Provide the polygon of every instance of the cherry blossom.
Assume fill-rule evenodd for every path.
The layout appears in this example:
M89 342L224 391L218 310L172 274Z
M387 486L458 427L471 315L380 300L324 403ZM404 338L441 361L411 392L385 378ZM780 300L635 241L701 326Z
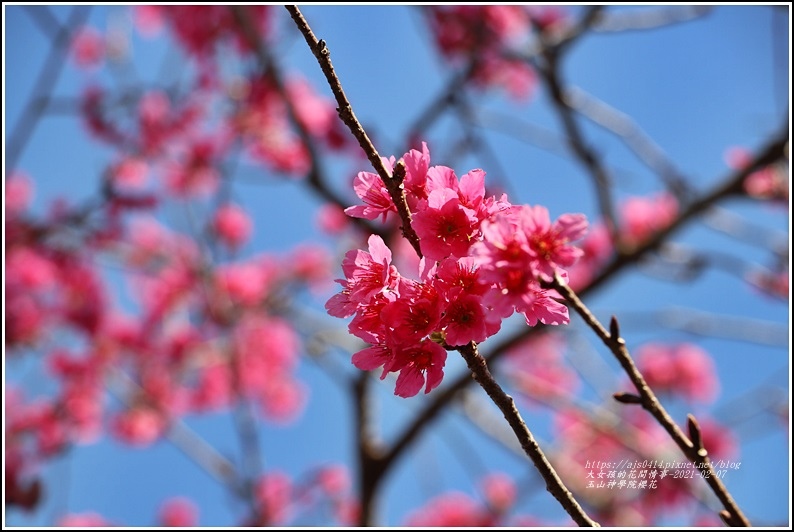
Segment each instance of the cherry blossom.
M500 330L502 320L517 312L522 313L530 327L541 323L553 325L568 323L568 311L556 292L542 287L541 282L548 281L556 274L567 277L565 268L571 266L583 252L572 244L585 234L587 223L583 215L564 215L552 223L545 207L511 206L506 196L485 198L484 170L475 169L458 178L453 169L443 166L430 166L430 153L425 142L421 152L412 149L401 159L407 161L405 182L406 200L424 257L418 262L418 278L403 276L392 263L392 251L379 236L369 237L369 251L351 250L345 256L342 267L345 278L337 280L343 291L331 297L326 304L327 313L338 318L354 317L349 326L350 333L373 345L355 353L352 359L354 366L366 371L382 368L381 380L393 371L398 373L395 395L412 397L425 385L425 394L439 385L447 353L441 343L450 347L482 342ZM374 220L397 211L387 189L378 175L361 171L354 182L354 189L365 204L346 209L347 215ZM395 163L393 158L382 158L390 170Z

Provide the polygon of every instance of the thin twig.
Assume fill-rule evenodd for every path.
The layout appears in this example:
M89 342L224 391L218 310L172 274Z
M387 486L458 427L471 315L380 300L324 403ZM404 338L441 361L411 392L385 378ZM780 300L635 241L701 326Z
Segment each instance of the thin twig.
M634 385L641 399L642 407L649 412L666 431L687 458L701 471L704 478L725 508L728 524L735 526L752 526L733 499L725 486L718 477L700 439L700 431L693 416L689 415L690 440L678 426L664 408L636 366L629 353L624 339L620 337L618 320L613 316L610 326L610 331L607 331L572 290L556 274L552 285L583 319L615 356Z
M640 11L612 11L607 15L603 16L592 26L592 30L599 32L619 32L647 30L679 24L699 19L707 15L712 11L713 6L669 6L647 9Z
M70 50L70 42L74 31L84 23L90 12L90 6L78 6L72 9L68 21L61 27L51 44L49 52L19 119L8 137L6 148L5 172L8 177L17 167L20 158L38 122L48 107L49 99L62 70L67 62L66 58Z
M565 100L569 106L590 120L612 132L620 138L624 143L639 159L662 179L668 188L672 192L680 199L686 198L691 189L682 174L665 154L663 150L654 142L646 132L641 129L631 117L589 94L578 87L569 87L565 94Z
M44 5L27 5L23 7L25 11L30 17L43 34L51 38L57 38L58 33L61 31L61 25L54 15L52 13L48 6Z
M612 180L608 172L595 152L588 144L566 97L566 93L559 70L558 56L551 49L544 54L545 63L544 67L539 69L540 76L544 81L552 97L552 102L565 131L569 147L581 165L591 177L601 214L615 249L620 251L622 248L616 214L611 192Z
M411 244L419 256L422 257L418 236L411 226L411 214L405 199L404 190L401 176L404 177L404 167L400 176L397 165L394 175L390 172L356 116L337 76L330 58L330 53L324 41L318 40L297 6L285 6L318 62L334 95L338 105L337 111L341 119L355 137L373 167L381 178L388 190L402 221L402 230L405 237Z
M269 74L286 108L289 120L296 131L301 141L308 151L311 165L306 181L317 194L325 200L342 208L348 207L349 203L337 194L329 187L321 162L321 157L314 138L300 119L295 107L295 103L288 93L282 72L248 16L245 6L229 6L237 23L240 27L244 37L253 50L259 62L262 72ZM367 220L359 218L352 218L352 222L356 224L370 234L377 234L382 237L386 236L385 231L373 225Z
M523 450L529 457L544 479L547 489L557 500L578 525L583 526L596 527L600 525L591 519L581 507L556 472L542 451L517 409L514 400L501 387L496 381L488 369L485 359L479 354L477 346L473 341L467 345L456 348L463 357L472 373L473 378L486 392L502 413L515 434Z
M170 420L165 436L172 444L211 476L222 483L230 486L233 491L240 493L243 488L232 463L199 435L191 429L181 420L174 418ZM146 390L120 369L112 366L108 368L109 374L108 385L110 390L126 405L131 405L133 397L143 398L148 406L156 410L160 415L168 416L156 401L149 396Z

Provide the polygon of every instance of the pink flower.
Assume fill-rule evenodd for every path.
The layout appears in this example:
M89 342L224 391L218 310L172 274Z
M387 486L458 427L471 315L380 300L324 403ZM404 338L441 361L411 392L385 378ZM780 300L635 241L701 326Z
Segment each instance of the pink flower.
M201 368L196 379L196 384L190 399L191 407L200 412L222 408L229 404L233 395L233 391L231 386L232 378L231 370L227 364L219 363L212 363Z
M461 293L480 296L484 295L490 286L480 280L480 272L475 257L464 257L459 259L448 258L440 263L436 272L436 279L434 285L439 292L444 297L446 301L451 301L455 296L451 294Z
M383 372L380 377L382 381L389 372L394 359L391 348L384 344L378 344L357 352L352 357L352 362L355 367L363 371L371 371L383 367Z
M338 118L336 110L332 100L319 96L305 79L294 78L287 81L286 89L290 100L295 109L298 119L305 127L310 134L324 141L332 149L338 149L345 146L350 134L343 130L342 122Z
M67 514L58 520L58 526L62 527L77 528L100 527L108 527L115 526L99 514L94 512L84 512L86 513L72 514Z
M343 287L342 293L332 296L325 306L329 314L336 317L348 317L355 313L359 306L368 304L372 298L379 294L385 293L394 288L398 277L396 270L391 265L391 251L379 236L373 234L368 240L369 252L358 250L351 250L345 256L342 266L346 279L337 280Z
M171 163L167 168L166 183L170 191L178 197L205 196L211 194L217 188L219 173L215 166L221 147L215 139L205 138L190 143L180 161Z
M33 183L26 175L19 173L13 173L5 182L5 209L6 219L19 215L28 209L33 196Z
M164 24L163 14L161 6L155 5L133 5L134 22L136 29L145 37L150 38L155 36L161 31Z
M457 492L451 492L431 499L424 507L412 513L406 521L406 526L423 528L444 527L456 528L461 527L473 527L477 528L496 525L495 518L478 503L465 494Z
M189 53L200 60L204 60L212 56L217 45L231 37L239 49L248 49L247 41L239 34L240 30L230 10L220 5L171 5L161 7L161 14L167 18L178 41ZM270 17L270 6L250 6L247 11L254 29L262 35L267 36L269 32L267 27Z
M273 525L285 522L288 519L291 512L291 505L293 494L293 487L291 479L284 473L280 471L272 471L262 476L258 481L255 487L255 496L262 509L265 513L263 524Z
M574 370L565 364L563 353L565 347L564 340L561 336L553 333L544 333L538 336L534 336L508 352L509 376L518 390L530 398L547 399L571 394L576 392L580 384L578 376Z
M669 393L678 394L690 401L712 402L718 393L719 385L713 362L707 353L695 345L687 343L670 345L655 343L648 343L637 349L637 360L638 366L649 385L658 393Z
M424 340L419 345L400 350L396 354L395 367L400 367L395 389L395 395L405 398L415 396L425 384L425 395L439 385L444 375L443 370L447 355L444 348L430 340Z
M135 188L141 188L146 182L148 170L148 165L144 160L133 157L126 157L113 166L110 173L113 184L118 187Z
M384 306L380 314L381 318L387 329L386 338L388 344L393 346L414 344L426 336L438 329L443 303L435 289L430 285L404 280L399 284L400 297Z
M159 512L159 519L161 526L170 527L193 527L197 526L198 518L198 507L189 499L182 497L177 497L166 500L162 505Z
M241 305L247 307L253 307L261 303L269 294L273 280L272 273L257 262L229 263L215 269L215 283L218 288L214 308L228 310L229 305Z
M649 197L631 197L622 204L621 209L623 234L621 236L626 244L636 246L647 240L655 234L671 225L678 214L678 202L675 196L665 192Z
M551 280L560 267L567 267L573 265L582 254L581 250L568 244L577 240L585 234L587 227L586 217L580 214L565 214L551 224L548 211L545 207L538 206L534 207L524 206L520 211L522 229L526 232L528 244L535 257L538 271L547 280Z
M162 414L150 408L144 407L136 407L117 415L111 427L113 433L121 440L131 445L138 446L146 446L152 443L161 437L164 433L166 429L166 421Z
M231 130L241 136L249 154L255 159L291 176L303 176L310 168L311 162L308 150L291 125L287 107L281 94L271 80L260 76L247 81L238 111L231 117L229 126Z
M707 417L699 417L698 421L701 431L701 435L704 447L713 461L722 459L724 460L733 459L738 456L738 443L734 434L730 429Z
M86 27L81 29L72 42L72 54L74 59L78 66L85 68L92 68L98 66L102 60L105 53L105 48L101 34L95 29L90 27Z
M530 248L526 233L520 231L514 215L508 214L498 214L493 221L487 220L481 224L482 240L475 243L470 250L470 255L474 257L482 272L481 277L484 281L498 283L506 287L509 285L508 290L514 290L518 284L524 285L532 279L531 266L534 256Z
M789 196L789 185L787 177L784 172L780 172L773 166L767 166L748 175L745 179L743 185L747 194L758 199L776 199L787 200ZM746 149L739 147L733 147L726 150L725 158L729 167L739 170L747 168L752 160L752 154Z
M610 257L614 250L611 239L606 227L603 223L599 222L591 226L592 227L580 245L582 252L582 256L573 266L568 269L569 281L570 286L575 292L587 286Z
M515 484L509 476L503 473L491 473L481 480L481 490L490 508L499 513L504 513L515 503L517 492Z
M232 249L239 248L243 243L249 239L252 231L252 223L250 218L244 209L235 204L230 203L222 206L217 210L213 219L212 226L214 231L225 245Z
M369 172L359 172L354 180L353 187L355 192L363 201L366 205L359 205L346 208L345 212L348 216L373 220L380 216L385 220L389 212L396 212L396 208L385 185L379 175Z
M422 147L421 151L412 149L402 157L406 167L406 176L404 180L404 185L410 196L419 199L423 199L427 197L426 188L427 177L430 160L430 156L428 147L426 143L422 141Z
M321 206L317 213L316 222L318 227L323 231L331 235L335 235L340 233L349 226L349 221L345 214L344 209L335 204L328 203Z
M535 76L530 66L520 60L506 58L503 51L513 45L519 45L528 37L530 30L530 18L524 6L513 5L509 6L488 5L482 6L467 5L463 6L434 6L430 8L430 24L438 45L446 58L456 65L475 55L479 59L472 77L475 84L481 88L487 88L493 86L505 86L514 97L521 98L529 95L535 84Z
M548 325L560 325L569 323L569 317L568 308L556 299L562 299L556 291L542 289L535 285L530 285L526 291L522 294L519 301L515 303L516 311L523 313L526 319L527 324L534 327L539 322Z
M327 250L321 246L309 244L296 246L288 258L289 270L290 277L315 286L325 286L326 282L330 277L331 273L331 259Z
M337 498L342 494L346 492L350 489L351 483L350 476L346 467L342 465L329 465L320 469L317 473L317 482L322 490L324 490L330 497Z
M448 256L459 257L466 256L473 236L477 229L478 221L475 212L461 205L457 192L449 188L433 190L428 196L427 205L416 213L413 217L413 227L420 239L420 244L424 255L433 260L442 260Z
M446 343L452 346L458 346L465 345L472 341L481 342L498 332L501 324L499 320L495 321L488 321L487 312L482 303L482 298L472 294L461 293L453 299L446 307L444 316L441 321L440 325L444 330Z
M282 374L281 376L268 379L258 391L258 402L266 418L276 423L285 424L294 421L301 412L307 400L308 390L304 385L287 374Z

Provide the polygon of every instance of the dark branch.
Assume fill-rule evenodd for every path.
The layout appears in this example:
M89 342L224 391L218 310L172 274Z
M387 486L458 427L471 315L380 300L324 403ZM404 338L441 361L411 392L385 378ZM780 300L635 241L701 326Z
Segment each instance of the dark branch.
M703 447L699 428L694 418L690 414L688 426L693 439L689 439L670 416L647 383L631 358L624 339L619 336L619 329L616 317L612 318L611 331L615 334L610 334L571 289L556 275L552 285L612 352L637 390L643 408L649 412L665 430L687 458L706 474L705 480L723 505L729 517L729 523L735 526L751 526L749 522L733 499L725 486L716 474L706 451Z

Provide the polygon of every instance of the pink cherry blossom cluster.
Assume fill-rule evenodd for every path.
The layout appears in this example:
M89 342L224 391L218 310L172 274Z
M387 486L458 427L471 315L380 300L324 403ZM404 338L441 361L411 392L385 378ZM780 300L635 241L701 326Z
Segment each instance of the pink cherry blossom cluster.
M696 345L688 343L675 344L647 343L637 348L637 364L649 385L658 393L667 393L678 396L690 401L710 402L715 399L719 391L719 382L713 361L705 351Z
M249 47L231 10L224 5L148 5L135 7L135 21L138 28L144 35L151 35L155 33L167 23L179 44L185 48L188 53L202 60L206 60L215 53L217 45L230 38L239 49L248 49ZM259 5L246 7L246 15L250 17L254 28L262 35L268 35L273 32L269 29L273 6Z
M537 85L535 71L523 60L506 57L505 51L511 46L517 45L529 38L532 26L532 15L521 5L459 5L455 6L433 6L428 8L430 28L441 51L447 60L460 66L466 61L473 61L472 80L479 88L504 87L514 98L527 98Z
M267 420L283 423L295 419L305 402L306 386L295 377L301 346L294 325L276 313L271 302L284 297L284 291L322 284L330 277L330 260L323 248L299 245L286 259L267 254L215 265L206 262L195 240L162 227L153 217L137 213L113 194L87 207L59 203L46 218L32 212L33 186L29 177L16 172L5 183L6 350L12 359L34 351L51 384L47 395L31 395L10 387L6 399L6 483L13 504L32 509L38 503L40 484L35 475L41 464L65 451L70 445L94 442L105 430L128 445L147 446L162 437L178 417L230 407L242 398L252 401ZM239 248L250 235L251 221L241 206L221 205L206 231L231 250ZM123 312L99 265L99 259L113 261L126 272L136 308L133 316ZM105 399L108 388L124 397L124 404L114 407ZM70 338L69 347L63 347L63 338Z
M450 167L431 166L428 145L423 144L422 151L412 150L404 155L406 199L423 255L417 280L403 276L392 263L392 252L378 235L369 237L369 251L353 250L347 253L342 264L345 279L338 280L344 290L327 301L326 309L333 316L343 318L355 316L348 327L351 333L373 345L353 355L353 364L364 371L383 367L381 379L391 372L399 372L395 394L404 397L416 395L424 384L426 394L441 383L446 356L445 346L462 346L472 342L481 342L499 331L502 320L517 312L522 313L530 327L540 323L554 325L568 323L568 312L556 292L542 287L542 282L551 280L555 273L565 277L565 268L574 264L581 251L570 244L584 235L588 223L582 214L565 214L552 223L546 208L538 206L513 206L504 195L486 197L483 170L472 170L459 179ZM355 177L354 189L365 204L347 208L348 215L368 219L385 218L397 210L381 178L374 173L362 172ZM383 160L391 172L395 163L393 158Z
M358 503L351 489L350 473L344 465L330 463L312 468L302 479L294 478L282 470L274 469L262 474L253 481L253 502L257 512L257 520L249 519L240 523L241 527L283 526L291 524L299 516L309 514L315 515L326 514L331 521L341 526L353 526L358 514ZM165 499L160 505L156 517L158 527L194 528L199 526L199 506L192 500L182 495ZM124 526L94 511L63 515L57 522L59 527L79 528ZM497 480L506 483L510 480L494 478L489 480L492 485L487 493L494 493L493 498L510 496L510 504L515 497L515 487L510 484L504 487L496 486ZM512 492L504 493L511 488Z
M751 197L762 200L775 200L783 204L788 203L790 186L788 177L782 169L774 166L768 166L749 174L744 180L743 187L746 193ZM729 167L736 170L741 170L747 167L751 161L751 152L745 148L734 146L725 151L725 159Z
M450 491L439 495L429 500L425 505L409 514L405 526L425 528L432 527L447 527L451 528L464 527L480 528L485 527L521 527L568 526L569 522L550 524L528 515L520 515L515 513L518 489L513 480L507 474L495 472L489 474L482 478L478 485L479 497L473 497L460 491Z

